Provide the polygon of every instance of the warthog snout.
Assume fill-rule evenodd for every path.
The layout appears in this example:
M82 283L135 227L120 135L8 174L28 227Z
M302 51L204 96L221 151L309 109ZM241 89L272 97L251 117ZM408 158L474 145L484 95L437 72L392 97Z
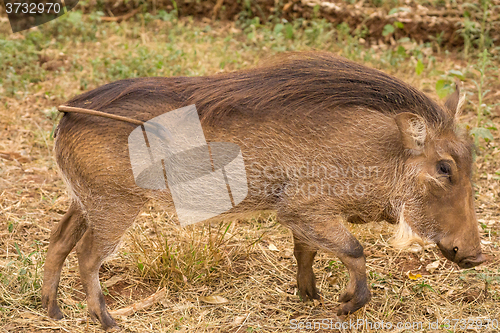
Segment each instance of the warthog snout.
M475 252L471 251L467 251L467 253L456 246L450 248L450 247L445 246L439 241L437 244L440 250L445 257L449 260L457 263L459 267L464 269L473 267L479 265L488 259L482 254L480 246ZM471 255L467 255L468 253L472 253Z
M481 253L479 253L479 254L472 258L466 258L461 260L458 264L461 268L470 268L479 265L484 262L486 261L486 257Z

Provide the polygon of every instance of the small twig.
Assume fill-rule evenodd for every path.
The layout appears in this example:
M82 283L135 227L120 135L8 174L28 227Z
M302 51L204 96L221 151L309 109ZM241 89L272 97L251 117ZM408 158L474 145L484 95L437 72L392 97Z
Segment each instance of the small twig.
M41 134L42 138L44 141L48 152L48 156L50 157L52 156L51 151L49 147L48 143L44 135L43 129L40 126L36 121L32 120L32 121L36 126L39 130Z
M116 316L127 316L131 315L136 312L144 309L149 307L153 305L166 295L166 288L164 288L159 291L141 301L124 308L112 311L110 311L110 314Z
M251 313L251 311L246 317L245 319L239 327L237 331L234 333L236 333L240 330L247 320L249 316Z
M139 12L142 8L143 7L139 7L128 13L124 15L115 17L100 17L101 21L114 22L119 22L124 21L129 19Z
M212 18L214 21L217 17L218 13L224 2L224 0L217 0L217 1L213 9Z

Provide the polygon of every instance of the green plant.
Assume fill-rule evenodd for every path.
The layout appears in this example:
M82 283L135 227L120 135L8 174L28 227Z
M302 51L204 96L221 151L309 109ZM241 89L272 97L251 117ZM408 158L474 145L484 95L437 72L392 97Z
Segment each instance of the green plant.
M472 277L484 282L484 292L488 292L489 288L493 282L499 282L500 284L500 276L498 272L497 273L490 271L486 268L484 273L479 273L473 270L467 270L463 272L459 278L459 279L463 281L467 281L467 276L472 276Z
M177 9L175 9L168 12L167 12L164 10L159 10L158 13L155 18L159 19L163 21L169 22L173 22L178 19L178 14Z
M305 29L305 34L311 44L315 44L322 43L330 39L333 34L332 24L324 19L319 21L317 20L311 21L310 26Z
M404 28L404 24L401 22L397 21L392 24L386 24L383 29L382 35L385 37L393 34L396 30L397 29L402 29Z
M420 282L412 286L412 288L416 293L421 294L427 289L428 290L435 292L435 291L429 283L425 281Z
M465 16L467 14L464 14L465 18L463 24L463 28L459 29L458 31L462 36L464 40L464 46L463 55L464 59L468 59L469 54L472 47L473 43L480 31L477 22L470 20L469 16Z
M459 29L458 31L462 36L464 40L464 59L468 59L469 54L474 45L481 51L491 46L492 42L491 38L489 36L490 24L488 18L493 10L491 0L479 0L479 3L467 2L462 5L465 9L463 16L464 16L463 28ZM474 16L480 16L480 21L475 20ZM477 15L473 14L477 12Z
M13 293L20 295L24 295L27 300L34 298L38 298L38 293L41 286L41 278L42 254L40 250L40 242L34 241L31 247L35 248L27 256L22 250L18 243L14 243L14 247L17 254L16 258L5 265L5 268L0 271L0 281ZM4 300L9 300L4 297Z
M156 278L160 277L163 281L177 281L181 284L202 280L210 279L211 274L217 271L224 257L221 249L228 240L225 237L232 223L225 224L221 222L215 230L211 225L203 229L203 233L193 238L188 243L174 244L170 243L167 236L158 231L155 238L148 238L146 244L144 241L134 240L134 252L128 254L135 262L141 276L152 278Z
M495 69L496 69L491 60L491 54L485 49L479 55L478 63L473 66L479 72L479 76L478 80L472 80L477 90L477 103L471 101L476 111L477 116L476 121L476 125L470 129L470 133L474 138L477 147L479 144L479 139L482 139L486 142L493 141L493 136L490 130L497 130L497 129L491 120L487 116L491 114L492 109L500 103L491 105L485 104L484 101L486 96L490 91L489 89L485 89L486 79L486 74Z
M479 43L479 49L482 49L486 47L485 40L487 36L488 31L486 26L487 24L487 19L490 13L490 10L491 0L480 0L480 3L482 12L481 29Z

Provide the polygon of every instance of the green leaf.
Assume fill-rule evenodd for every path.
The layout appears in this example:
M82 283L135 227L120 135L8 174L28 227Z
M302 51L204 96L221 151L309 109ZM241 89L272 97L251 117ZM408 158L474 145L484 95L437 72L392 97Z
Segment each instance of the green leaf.
M421 75L424 69L424 65L422 61L419 59L416 65L415 71L417 75Z
M387 36L393 33L395 30L394 26L390 24L386 24L383 29L382 35L385 36Z
M498 130L496 126L492 121L493 120L489 119L488 120L487 119L483 125L483 127L488 129L491 130Z
M396 21L395 23L394 21L394 26L400 29L403 29L404 28L404 24L402 22Z
M313 7L313 11L314 17L317 17L320 11L320 5L318 4Z
M438 95L441 99L445 97L449 94L453 92L453 90L451 86L451 81L449 80L443 79L436 81L436 91Z
M451 76L459 78L461 80L465 80L465 76L464 75L461 71L457 70L450 70L448 73L449 76Z
M292 39L294 35L293 27L292 24L288 23L285 26L285 37L288 39Z
M55 132L56 127L57 129L57 124L55 123L54 122L53 127L49 136L50 139L54 139L54 136L53 136Z
M18 259L21 260L23 259L23 255L17 243L14 243L14 246L18 255Z
M140 262L138 263L137 264L138 269L142 272L144 269L144 264Z
M398 45L397 54L399 55L406 58L407 56L408 58L408 55L404 47L400 45L399 47Z
M476 140L481 138L485 140L487 142L492 141L494 138L492 134L489 129L481 127L474 127L476 128L472 128L469 133L474 136Z
M409 12L410 10L409 8L401 7L398 7L394 8L390 10L388 16L389 14L389 16L394 14L398 12Z
M279 23L275 25L274 30L274 34L278 34L284 29L284 25L280 23Z
M388 14L389 16L394 14L398 12L399 12L399 8L396 7L396 8L391 9Z

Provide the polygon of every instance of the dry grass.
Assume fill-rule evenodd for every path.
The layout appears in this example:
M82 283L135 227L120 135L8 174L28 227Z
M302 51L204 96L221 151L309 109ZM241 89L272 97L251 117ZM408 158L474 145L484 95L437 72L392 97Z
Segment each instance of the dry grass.
M366 49L353 38L346 36L322 23L316 25L320 35L297 30L292 40L263 27L250 36L231 24L191 22L187 19L176 23L144 20L105 24L73 18L73 28L53 38L49 35L69 22L54 23L38 30L19 34L8 34L8 24L0 21L0 36L20 50L17 56L9 58L16 74L0 88L0 332L100 332L100 326L91 322L87 314L74 252L64 265L59 295L65 319L56 322L48 318L40 303L41 276L50 230L70 205L62 181L57 173L53 157L51 132L57 120L53 107L80 92L123 77L146 75L201 75L253 66L266 56L289 50L325 49L341 54L395 74L436 97L434 83L450 69L459 69L468 73L465 85L469 92L474 92L472 81L477 75L472 66L473 61L463 60L452 54L439 53L432 45L419 45L408 43L403 46L414 57L398 58L397 48L403 44ZM314 268L323 303L302 303L297 293L291 233L277 223L272 213L261 212L250 218L234 219L182 228L169 216L151 204L144 211L128 233L115 257L101 268L101 283L111 280L105 289L108 308L115 310L134 304L166 286L166 295L158 304L127 317L117 318L123 329L132 332L203 332L271 332L292 331L290 320L310 321L327 318L335 320L336 298L347 282L347 271L339 261L327 253L319 253ZM493 259L485 265L465 271L445 260L432 245L421 251L396 251L387 244L394 228L386 223L348 226L366 248L368 272L373 298L369 304L346 320L364 319L373 322L422 323L423 328L401 329L405 332L430 331L428 323L450 319L500 319L499 213L497 200L499 189L498 133L494 132L497 140L486 145L483 141L476 162L477 213L480 221L484 252ZM420 76L415 74L417 48L424 54L425 71ZM203 303L200 296L223 296L229 302L218 304ZM475 115L469 103L463 118L464 123L475 124ZM424 267L438 259L439 267L431 274ZM499 94L494 90L484 102L492 104ZM498 78L488 77L489 87L498 87ZM38 78L35 82L20 84L24 76ZM361 328L345 330L355 332L382 331ZM37 38L41 45L31 48L29 41ZM499 120L493 110L489 117L495 125ZM409 272L423 275L414 280L407 277ZM457 326L453 331L464 331Z

